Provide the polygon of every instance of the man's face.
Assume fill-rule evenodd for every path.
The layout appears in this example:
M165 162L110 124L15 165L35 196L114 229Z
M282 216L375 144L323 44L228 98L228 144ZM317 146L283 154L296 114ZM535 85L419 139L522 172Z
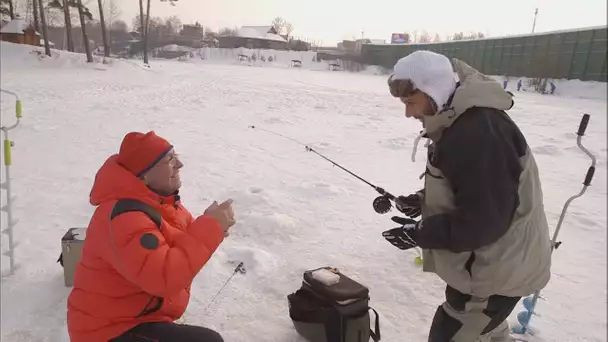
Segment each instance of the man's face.
M180 160L178 156L173 149L166 155L166 156L144 175L144 179L147 185L161 195L170 195L181 188L181 181L179 171L184 165Z
M411 117L420 120L422 123L424 115L433 115L434 113L433 107L431 102L428 97L423 92L417 91L407 97L400 97L400 99L405 106L405 113L406 117L410 118Z
M400 79L396 80L389 78L388 84L391 95L400 99L405 105L405 113L408 118L413 117L423 122L424 115L434 115L435 113L433 102L426 94L416 88L413 83L409 80Z

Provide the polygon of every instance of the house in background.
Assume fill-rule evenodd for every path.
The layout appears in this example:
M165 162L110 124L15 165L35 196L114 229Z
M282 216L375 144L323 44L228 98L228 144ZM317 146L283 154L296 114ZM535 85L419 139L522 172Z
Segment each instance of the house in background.
M40 46L41 40L41 35L36 31L32 25L28 23L23 19L16 15L15 19L11 20L10 22L0 29L0 40L20 44L24 44L36 46Z
M204 37L204 27L197 22L193 25L190 25L186 24L182 25L182 29L180 33L180 36L190 39L195 40L202 40Z
M287 40L276 32L273 26L243 26L232 36L222 36L218 37L220 48L236 48L243 47L251 49L262 49L285 50L287 49Z

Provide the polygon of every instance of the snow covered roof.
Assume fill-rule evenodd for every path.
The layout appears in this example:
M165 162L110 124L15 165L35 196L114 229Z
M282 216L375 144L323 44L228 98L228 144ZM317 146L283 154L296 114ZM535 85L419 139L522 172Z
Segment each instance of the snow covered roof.
M23 19L17 17L11 21L0 30L0 33L19 34L24 34L24 31L31 25L28 23ZM40 33L36 32L37 35L40 36Z
M272 26L242 26L237 32L238 37L250 38L254 38L268 40L283 42L287 42L287 40L279 35L272 33L268 33L275 30L273 30Z
M262 34L271 33L276 34L276 30L271 26L242 26L242 29L250 29L254 30L260 34Z

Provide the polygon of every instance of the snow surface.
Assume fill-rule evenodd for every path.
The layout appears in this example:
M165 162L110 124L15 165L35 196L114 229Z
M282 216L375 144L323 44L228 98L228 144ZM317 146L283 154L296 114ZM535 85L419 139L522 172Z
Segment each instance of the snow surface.
M311 145L319 152L393 193L407 194L422 187L418 176L424 169L424 157L410 162L411 146L420 128L418 121L404 119L402 105L388 95L384 76L341 72L317 72L308 70L197 62L153 61L149 68L136 61L113 60L107 64L86 64L84 55L54 50L52 58L40 57L41 48L1 42L1 88L17 92L23 100L23 123L9 134L14 142L12 176L15 218L20 220L16 227L18 271L2 279L1 304L2 341L66 342L65 307L70 288L64 288L62 268L55 262L60 252L60 239L69 228L86 226L94 208L87 203L94 175L108 155L115 153L125 132L155 130L175 144L184 161L182 194L185 205L197 216L214 200L234 199L238 222L232 233L194 281L191 301L183 321L218 329L227 341L300 342L288 315L286 296L299 288L303 271L331 265L371 288L371 305L380 313L383 342L425 341L435 308L443 301L444 283L433 274L424 274L414 262L416 253L399 251L381 237L381 231L394 227L389 214L381 217L371 209L375 191L297 144L262 131L249 129L248 124L276 131ZM584 143L599 158L594 181L586 194L572 203L560 236L563 244L554 254L552 280L544 291L532 324L539 332L536 341L606 341L606 134L606 100L516 92L516 105L509 113L521 127L535 153L540 168L548 217L553 228L567 198L579 191L590 160L576 147L575 133L583 113L592 114ZM2 93L2 125L13 124L14 100ZM207 311L206 307L240 261L244 262L247 274L236 274ZM2 256L2 271L7 271L8 259ZM6 228L6 215L2 212L2 226ZM6 236L2 236L2 249L6 249ZM523 308L520 303L510 320Z

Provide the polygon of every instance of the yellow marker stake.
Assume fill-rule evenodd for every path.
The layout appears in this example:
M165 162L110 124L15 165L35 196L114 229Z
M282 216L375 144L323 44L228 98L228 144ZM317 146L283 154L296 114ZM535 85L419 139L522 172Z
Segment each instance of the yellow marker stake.
M11 151L12 143L10 140L6 139L4 141L4 161L5 165L10 166L11 164L12 159L11 158Z
M22 116L22 104L20 100L17 100L16 103L16 116L17 118L21 118Z

